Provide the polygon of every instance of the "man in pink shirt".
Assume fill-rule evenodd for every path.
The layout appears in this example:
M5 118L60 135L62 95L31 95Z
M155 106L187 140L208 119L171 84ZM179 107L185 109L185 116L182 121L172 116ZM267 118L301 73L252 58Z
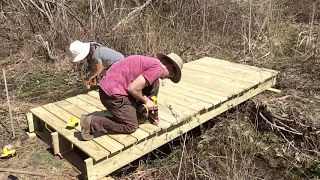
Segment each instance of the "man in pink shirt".
M82 115L81 120L81 134L84 140L89 140L93 139L93 133L97 131L105 133L126 133L126 134L134 132L138 127L139 114L136 109L137 104L146 104L146 105L150 111L157 111L154 102L149 98L152 96L158 94L159 88L159 79L168 79L177 84L181 78L181 71L183 63L180 57L173 53L166 55L158 53L156 58L138 55L129 56L120 61L113 64L100 81L100 85L99 92L101 101L108 111L113 115L113 119L107 117L90 115L86 116ZM160 120L159 117L151 117L155 124L158 124Z

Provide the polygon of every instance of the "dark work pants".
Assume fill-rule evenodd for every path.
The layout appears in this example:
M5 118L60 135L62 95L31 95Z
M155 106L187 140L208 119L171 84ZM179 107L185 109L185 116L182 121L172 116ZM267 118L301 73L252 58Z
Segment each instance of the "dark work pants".
M108 96L100 87L99 89L100 101L113 116L113 118L111 118L100 116L94 116L91 122L91 128L92 132L98 131L105 133L124 133L126 134L131 133L137 130L139 124L138 120L140 116L137 112L135 106L142 103L137 102L135 98L130 95L126 96L122 96L112 97ZM143 89L143 94L149 97L155 95L157 96L159 89L160 84L158 79L153 85L148 86Z

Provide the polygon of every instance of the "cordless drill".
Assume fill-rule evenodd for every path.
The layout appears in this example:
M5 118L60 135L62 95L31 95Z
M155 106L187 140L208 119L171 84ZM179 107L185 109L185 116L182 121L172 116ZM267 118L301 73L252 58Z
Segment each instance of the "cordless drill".
M141 104L141 105L137 107L137 111L145 117L146 117L146 118L150 116L154 121L154 118L158 118L158 105L157 96L151 96L150 100L151 99L154 103L155 105L155 109L157 110L152 111L151 115L149 111L149 110L146 104Z

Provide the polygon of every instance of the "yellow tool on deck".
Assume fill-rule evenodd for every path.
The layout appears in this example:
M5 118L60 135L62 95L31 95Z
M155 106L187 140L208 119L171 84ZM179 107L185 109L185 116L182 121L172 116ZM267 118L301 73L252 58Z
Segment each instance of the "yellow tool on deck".
M67 129L71 129L74 128L79 125L79 119L74 116L72 116L70 121L68 122L67 123Z
M3 153L2 153L0 157L3 158L9 158L15 155L16 154L16 150L14 149L9 148L11 147L4 147L2 150Z
M146 104L144 104L140 105L137 109L137 111L143 115L143 116L148 117L149 115L149 110ZM152 96L150 99L154 102L156 110L158 107L158 105L157 96Z

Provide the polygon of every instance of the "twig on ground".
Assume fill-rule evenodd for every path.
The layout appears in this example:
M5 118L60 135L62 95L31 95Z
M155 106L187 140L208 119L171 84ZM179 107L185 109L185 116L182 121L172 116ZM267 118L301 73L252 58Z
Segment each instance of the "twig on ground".
M263 119L269 124L273 127L274 127L278 129L282 129L280 130L286 131L293 134L300 135L300 136L304 134L303 133L291 131L292 130L288 130L283 127L277 125L272 123L264 116L263 115L260 111L259 114L262 118Z
M273 116L275 118L285 121L290 122L294 122L294 120L289 119L281 117L277 115L271 111L269 111L271 116Z
M0 168L0 172L6 172L15 173L26 174L38 176L46 176L46 174L37 172L26 171L18 170L11 169L5 168Z
M5 69L3 69L3 74L5 87L7 99L8 109L9 109L9 113L11 124L12 132L13 136L13 140L15 137L15 133L14 126L12 118L11 108L10 103L8 90L6 78Z

